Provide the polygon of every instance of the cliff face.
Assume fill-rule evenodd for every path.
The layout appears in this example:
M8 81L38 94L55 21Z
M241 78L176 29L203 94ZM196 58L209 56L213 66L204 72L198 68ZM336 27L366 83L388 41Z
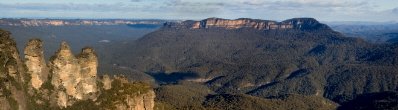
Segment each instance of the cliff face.
M78 84L79 84L81 80L83 75L79 72L81 72L81 67L79 64L77 59L72 53L69 46L66 42L62 42L61 47L56 53L56 55L51 58L50 63L51 70L52 76L51 82L53 86L54 86L56 90L64 88L67 95L72 96L72 97L80 100L83 99L83 93L78 92ZM67 102L62 102L64 107L66 103ZM61 96L65 96L62 94L58 95ZM63 99L59 99L59 101L61 100Z
M259 30L267 30L288 29L326 29L330 28L326 25L320 23L316 20L312 18L295 18L279 22L267 20L263 20L244 18L233 20L217 18L209 18L204 20L198 21L187 21L179 23L166 23L165 26L168 27L186 28L195 29L216 28L236 29L243 28L251 28Z
M6 31L4 31L0 29L0 106L0 110L7 110L19 108L22 109L26 109L27 105L25 102L27 101L25 97L23 97L24 91L23 84L27 81L25 80L29 78L27 77L24 71L23 64L20 58L19 59L19 54L17 50L15 41L11 38L10 33ZM14 104L17 103L19 104Z
M36 89L39 89L43 83L47 81L49 73L48 72L48 68L44 58L43 51L43 45L40 39L33 39L29 41L24 51L25 55L25 64L27 67L27 73L31 75L29 76L32 78L30 82L31 86Z
M137 90L131 89L119 89L123 87L134 88L138 88L136 87L142 88L146 88L149 86L140 85L142 84L137 84L133 85L130 83L124 78L118 77L114 77L115 81L111 83L114 85L113 89L107 90L108 92L113 94L108 94L106 95L111 95L114 97L122 99L120 100L112 101L110 102L115 104L115 106L107 109L124 110L151 110L153 109L155 105L154 101L155 97L155 92L151 90L152 91L146 91L143 93L137 92L139 93L130 94L135 91ZM98 102L101 103L107 103L109 99L103 100L100 99ZM116 95L113 93L117 91Z
M154 100L151 100L155 98L155 94L154 91L148 91L150 92L136 96L130 96L130 97L126 99L127 105L128 106L120 106L119 110L151 110L155 105Z
M60 48L50 60L48 65L44 59L42 43L39 39L34 39L29 41L24 50L25 57L24 64L20 58L15 43L11 38L9 32L0 30L0 106L0 110L20 109L21 110L40 109L81 108L89 106L99 109L115 109L124 110L128 109L139 110L152 110L154 105L154 99L155 95L150 86L144 84L129 82L128 80L118 77L103 76L101 80L97 76L97 71L98 61L95 52L92 48L84 48L81 53L75 56L71 51L69 46L66 42L62 42ZM124 91L123 95L119 94Z
M71 19L70 20L66 19L0 19L0 25L9 26L22 26L26 27L37 26L70 26L89 25L117 25L136 24L161 24L165 21L157 20L111 20L112 19L106 20L92 20L88 19L84 20L76 19L75 20Z
M81 53L77 56L78 64L79 64L81 68L80 70L81 80L79 84L80 87L83 93L83 94L96 93L98 88L96 83L97 77L97 69L98 65L97 56L92 48L84 48Z

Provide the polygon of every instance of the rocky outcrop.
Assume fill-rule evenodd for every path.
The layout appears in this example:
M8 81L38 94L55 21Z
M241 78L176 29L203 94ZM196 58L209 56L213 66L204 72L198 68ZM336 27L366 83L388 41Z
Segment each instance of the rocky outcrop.
M38 39L34 39L29 41L24 51L25 57L24 64L19 57L15 42L12 39L9 32L0 30L0 110L8 110L12 109L27 110L68 109L72 109L76 108L80 109L84 108L109 109L114 109L119 108L124 110L128 109L139 110L153 110L155 94L147 84L130 82L126 79L122 79L117 77L112 78L106 75L100 79L97 76L97 72L98 62L96 52L91 48L83 48L81 53L75 56L71 51L69 46L66 42L62 42L60 48L50 60L47 64L43 55L43 43Z
M97 92L97 83L96 85L97 77L97 69L98 65L97 56L94 51L94 49L90 48L86 47L88 48L83 48L81 53L77 56L78 61L78 65L79 63L81 69L80 70L81 80L79 84L81 92L80 90L80 92L84 94L84 95Z
M106 90L108 90L112 88L111 82L112 84L112 79L107 75L103 75L102 80L101 80L103 85L103 89Z
M20 59L19 54L17 50L15 41L10 37L11 33L8 32L0 29L0 110L4 110L17 109L23 110L27 109L26 98L22 95L26 88L25 88L20 87L26 82L28 81L25 80L29 78L24 75L26 75L24 71L22 60Z
M24 52L25 56L25 64L27 68L27 73L30 74L31 79L30 82L31 86L36 89L39 89L43 83L47 81L48 77L48 68L46 62L44 58L43 50L42 46L43 47L42 41L38 39L33 39L31 40L30 40L25 48Z
M315 29L324 29L329 28L327 25L319 23L318 21L312 18L295 18L279 22L267 20L252 19L246 18L242 18L234 20L225 19L217 18L209 18L204 20L198 21L187 21L179 23L165 23L164 27L183 28L197 29L216 28L235 29L246 28L250 28L260 30L267 30L288 29L304 29L308 30Z
M66 42L62 42L60 49L56 53L56 55L51 58L50 63L52 78L51 82L52 84L58 92L58 105L65 107L72 104L72 102L68 102L69 99L63 99L69 96L79 100L91 98L92 100L96 98L92 98L98 90L97 85L97 68L98 64L97 57L92 48L84 48L80 54L76 58L72 53L69 46Z
M50 65L52 76L51 84L54 86L56 90L63 88L64 88L67 95L72 96L77 99L81 99L83 98L82 93L79 93L77 89L78 85L82 78L80 72L81 72L81 68L76 58L72 53L69 46L66 42L62 42L60 49L56 52L55 56L53 56L50 60Z
M110 93L115 94L112 92L117 92L117 96L113 96L121 99L123 100L120 100L112 101L110 102L116 104L112 106L116 107L111 109L120 110L153 110L153 109L155 105L154 98L155 100L155 92L151 90L144 90L150 86L147 86L139 84L132 85L126 78L122 77L114 77L114 81L111 83L115 86L111 89L107 91L111 91ZM141 90L137 92L133 92L137 90L132 89L134 88L138 88L136 87L140 87ZM120 89L122 88L128 88L126 89ZM126 103L120 103L121 101Z
M117 106L117 110L152 110L154 108L155 104L154 99L155 99L155 95L154 91L149 91L149 92L142 94L141 94L137 96L127 96L127 98L125 100L126 104L115 105Z

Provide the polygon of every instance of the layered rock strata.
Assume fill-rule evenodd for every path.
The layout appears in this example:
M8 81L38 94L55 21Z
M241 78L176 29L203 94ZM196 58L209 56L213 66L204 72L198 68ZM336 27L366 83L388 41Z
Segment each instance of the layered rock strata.
M198 29L217 28L235 29L246 28L250 28L260 30L267 30L288 29L307 29L305 30L312 29L324 29L329 28L327 25L319 23L318 21L312 18L295 18L286 20L281 22L266 20L252 19L246 18L242 18L234 20L225 19L217 18L209 18L199 21L186 21L178 23L173 23L169 22L164 24L165 27L182 28Z
M124 110L128 109L135 110L153 110L155 94L147 84L131 82L124 78L112 77L105 75L101 79L97 77L97 72L98 62L96 52L91 48L83 48L80 54L75 56L71 51L69 46L66 42L62 42L59 50L50 59L47 64L43 52L43 44L41 40L37 39L33 39L29 41L24 50L24 60L20 59L15 42L11 37L9 32L0 30L0 110L36 110L59 109L75 109L88 108L86 109Z
M48 70L49 72L43 53L43 45L41 40L37 39L33 39L29 41L25 49L24 48L25 60L25 64L27 67L27 73L31 75L30 76L32 79L30 81L31 86L36 89L39 89L43 83L47 81L49 73Z

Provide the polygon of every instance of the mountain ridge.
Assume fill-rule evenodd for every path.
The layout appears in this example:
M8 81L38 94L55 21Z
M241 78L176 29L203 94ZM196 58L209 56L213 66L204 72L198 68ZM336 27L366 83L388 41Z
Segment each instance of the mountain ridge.
M296 29L304 30L323 29L330 29L330 27L326 25L321 23L315 19L313 18L294 18L285 20L280 22L269 20L254 19L248 18L242 18L231 20L232 19L214 18L208 18L203 20L197 21L189 20L181 22L167 22L163 25L166 27L175 28L185 28L196 29L217 28L235 29L246 28L250 28L260 30L265 30Z
M85 25L89 26L96 25L94 26L107 25L129 25L142 24L146 24L159 25L165 22L167 20L138 20L118 19L11 19L4 18L0 19L0 25L5 26L21 26L28 27L47 26L85 26Z
M166 23L164 27L141 38L124 46L129 49L115 49L129 57L120 56L116 58L123 60L116 63L129 67L137 72L150 73L160 73L158 74L148 74L156 77L156 75L167 76L173 76L172 73L190 73L188 74L180 74L181 78L171 82L173 84L180 81L201 81L213 91L217 93L236 94L246 94L264 98L275 97L286 94L314 95L324 97L337 103L342 103L351 99L360 94L372 92L391 91L395 91L398 85L396 72L397 58L398 51L395 45L379 45L369 43L359 38L355 38L347 37L342 34L331 29L326 25L320 23L313 19L293 19L284 21L287 23L294 23L297 21L308 21L301 25L296 25L297 28L267 30L266 28L258 28L245 24L250 22L242 22L242 24L236 25L231 20L223 21L218 21L211 17L216 25L208 25L204 24L199 28L195 29L193 24L202 22L200 21L188 21L176 23ZM196 77L188 79L184 79L183 75L189 75L193 73ZM361 77L350 76L354 74Z

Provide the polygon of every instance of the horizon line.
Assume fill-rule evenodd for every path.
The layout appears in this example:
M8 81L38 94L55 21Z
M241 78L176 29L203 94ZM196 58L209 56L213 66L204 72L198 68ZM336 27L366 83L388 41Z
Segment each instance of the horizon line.
M42 20L46 19L61 20L75 20L79 19L86 20L163 20L168 21L166 20L173 21L180 21L193 20L198 21L210 18L220 18L222 17L209 17L201 19L171 19L165 18L167 19L161 18L97 18L79 17L0 17L0 19L35 19ZM331 21L324 20L320 20L320 22L329 23L398 23L398 20L394 21L359 21L349 20L345 21L341 20L333 20L335 21L329 20ZM314 17L293 17L296 18L312 18ZM248 17L240 17L240 18L229 19L231 20L233 20L242 18L246 18ZM259 18L248 18L250 19L257 19ZM276 21L284 21L282 20L273 20ZM261 20L269 20L267 19L259 19ZM221 18L223 19L228 19L230 18ZM319 19L315 18L314 19L318 20ZM287 20L286 18L285 20Z

